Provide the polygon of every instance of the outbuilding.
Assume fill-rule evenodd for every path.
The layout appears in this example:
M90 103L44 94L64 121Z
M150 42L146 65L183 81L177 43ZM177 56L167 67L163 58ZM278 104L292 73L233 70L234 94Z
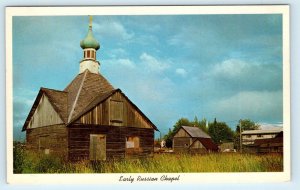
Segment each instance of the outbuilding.
M173 148L174 152L185 152L198 153L202 153L217 152L218 150L218 146L214 143L209 135L199 128L197 127L182 126L179 129L176 133L173 138Z

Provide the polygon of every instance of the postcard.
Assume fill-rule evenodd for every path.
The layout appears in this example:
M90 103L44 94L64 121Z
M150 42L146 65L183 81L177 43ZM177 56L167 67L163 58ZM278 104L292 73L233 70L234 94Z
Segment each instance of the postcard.
M102 184L113 183L122 184L189 183L280 182L290 180L290 103L289 6L285 5L249 6L126 6L84 7L6 7L6 89L7 137L7 183L55 183Z

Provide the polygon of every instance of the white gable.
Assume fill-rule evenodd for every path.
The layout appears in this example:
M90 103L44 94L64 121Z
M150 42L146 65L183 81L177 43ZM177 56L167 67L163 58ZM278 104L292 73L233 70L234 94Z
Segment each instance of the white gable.
M43 94L37 107L34 113L29 122L28 128L34 128L52 125L58 124L62 124L63 122L60 117L51 104L47 96L44 95L46 94Z

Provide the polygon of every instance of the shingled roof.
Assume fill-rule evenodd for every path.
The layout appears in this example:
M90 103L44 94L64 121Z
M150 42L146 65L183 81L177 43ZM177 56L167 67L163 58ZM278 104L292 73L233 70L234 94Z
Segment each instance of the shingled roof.
M94 74L87 70L82 73L77 75L71 83L62 91L51 89L45 88L41 88L29 113L25 122L23 126L22 131L26 130L28 124L36 109L43 94L47 96L50 102L55 110L59 115L64 123L68 123L74 118L78 116L96 97L104 95L114 90L113 86L100 74Z
M68 104L67 108L68 112L68 122L69 122L75 118L79 114L90 104L92 100L100 95L103 95L114 90L114 87L100 74L94 74L87 70L84 71L84 72L76 76L74 80L63 90L68 93Z
M201 128L196 127L182 126L182 127L190 136L194 138L195 137L207 138L211 138L210 136L200 129Z
M100 74L94 74L87 70L84 71L84 72L77 75L63 91L54 90L54 89L41 88L37 97L23 126L22 131L26 130L28 124L36 109L43 94L47 96L54 109L58 113L62 120L65 124L69 124L76 120L81 116L90 110L95 106L109 97L116 92L119 91L131 104L146 120L155 130L158 130L156 126L145 116L137 106L130 101L126 95L122 93L121 89L116 89Z

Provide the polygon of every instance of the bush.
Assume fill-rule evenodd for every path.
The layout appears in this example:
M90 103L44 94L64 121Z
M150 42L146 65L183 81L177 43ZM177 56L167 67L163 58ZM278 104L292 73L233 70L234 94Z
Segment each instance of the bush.
M21 173L23 172L23 168L25 156L25 147L24 143L19 142L15 141L13 143L13 173L17 173L15 174Z
M172 148L173 144L172 139L166 139L166 147L168 148Z
M61 172L61 171L63 167L63 163L60 159L60 158L50 155L40 155L40 158L36 164L34 170L38 173L57 173Z

